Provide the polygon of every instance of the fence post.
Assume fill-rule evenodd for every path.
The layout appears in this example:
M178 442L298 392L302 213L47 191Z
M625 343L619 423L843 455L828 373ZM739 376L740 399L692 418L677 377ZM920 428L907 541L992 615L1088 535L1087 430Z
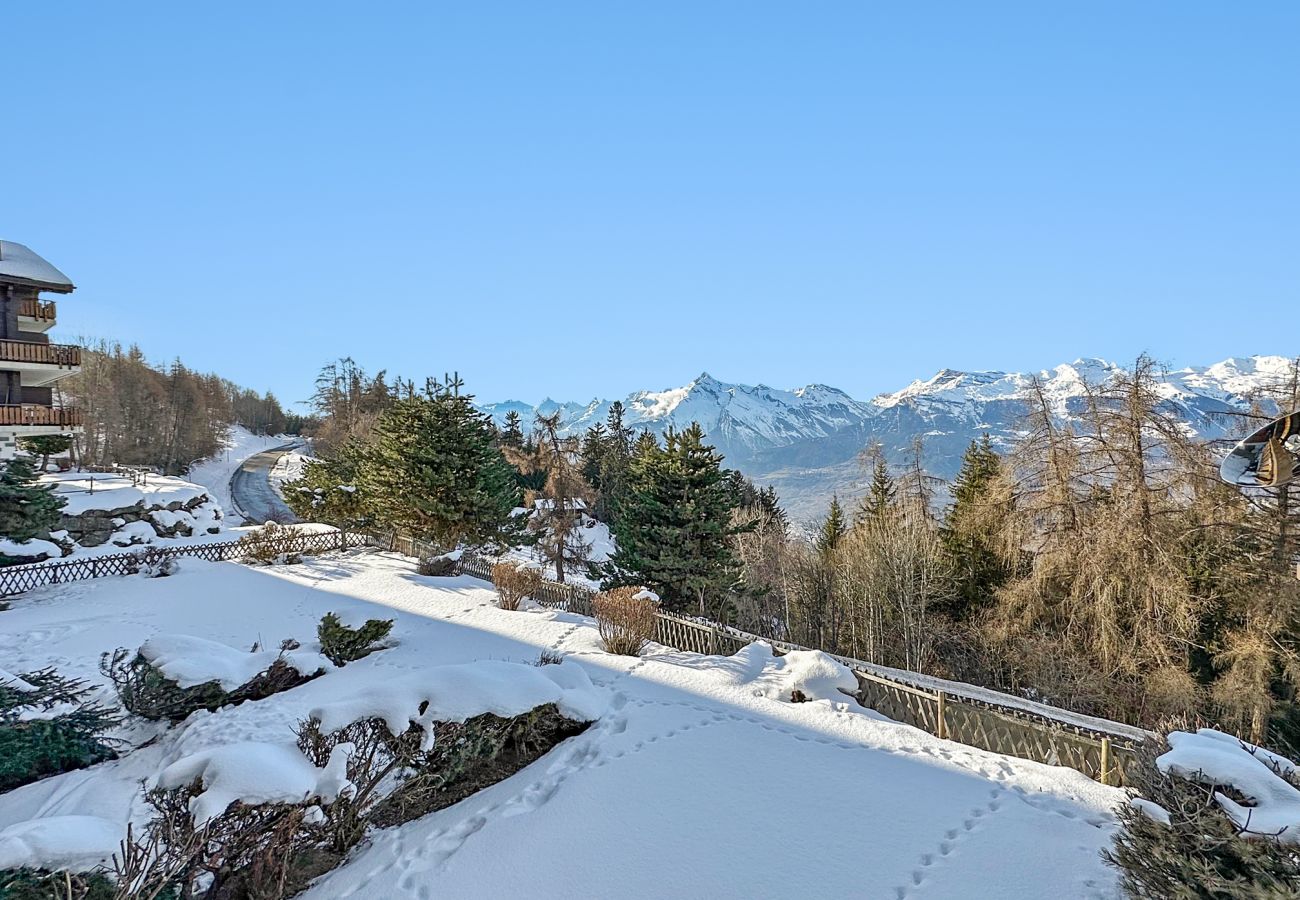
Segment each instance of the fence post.
M717 637L717 630L716 626L710 626L708 634L708 651L707 655L716 655Z
M1111 748L1109 738L1103 736L1101 740L1101 763L1100 782L1104 785L1110 785L1110 766Z
M937 722L936 735L941 739L947 739L946 712L946 692L939 691L937 697Z

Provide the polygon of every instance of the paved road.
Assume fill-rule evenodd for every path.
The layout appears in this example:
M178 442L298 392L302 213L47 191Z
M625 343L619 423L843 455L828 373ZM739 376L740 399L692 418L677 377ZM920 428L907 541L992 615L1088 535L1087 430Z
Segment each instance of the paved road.
M273 519L284 522L296 522L296 517L274 490L269 482L269 474L281 456L289 449L297 445L292 444L262 452L248 459L233 475L230 482L230 492L236 506L235 515L242 511L248 524L260 524Z

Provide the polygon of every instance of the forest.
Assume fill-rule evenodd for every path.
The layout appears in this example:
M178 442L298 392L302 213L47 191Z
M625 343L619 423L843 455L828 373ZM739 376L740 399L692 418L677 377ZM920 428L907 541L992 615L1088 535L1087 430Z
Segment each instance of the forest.
M191 464L221 450L228 427L238 422L254 432L274 434L297 431L302 425L302 417L286 414L276 396L258 393L214 374L197 373L177 359L166 365L151 364L136 345L124 350L120 344L101 341L83 346L81 372L55 384L61 401L81 408L85 421L84 433L77 434L71 451L75 460L84 467L119 465L147 466L167 474L183 474Z

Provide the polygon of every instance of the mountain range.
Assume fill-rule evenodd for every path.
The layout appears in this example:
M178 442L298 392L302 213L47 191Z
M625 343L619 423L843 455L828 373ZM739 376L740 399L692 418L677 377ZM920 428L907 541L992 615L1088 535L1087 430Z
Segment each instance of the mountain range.
M731 465L760 483L774 485L794 521L809 521L823 514L833 493L846 500L861 495L866 480L857 457L864 448L878 441L892 465L905 461L918 434L923 438L925 469L945 481L956 475L963 451L971 441L986 433L1000 450L1011 447L1025 409L1021 396L1031 375L996 371L967 372L945 369L926 380L917 380L901 390L863 401L822 383L789 390L722 382L706 372L681 388L636 392L623 400L627 425L657 433L698 422ZM1182 419L1194 435L1209 440L1236 436L1231 414L1248 408L1250 392L1288 377L1292 360L1279 356L1256 356L1163 372L1160 390L1168 411ZM1060 422L1076 420L1083 410L1085 386L1101 384L1123 371L1121 366L1099 359L1081 359L1038 373ZM514 400L479 406L500 424L510 410L518 413L525 427L538 415L561 411L566 433L578 435L606 418L612 400L557 403L549 399L536 406Z

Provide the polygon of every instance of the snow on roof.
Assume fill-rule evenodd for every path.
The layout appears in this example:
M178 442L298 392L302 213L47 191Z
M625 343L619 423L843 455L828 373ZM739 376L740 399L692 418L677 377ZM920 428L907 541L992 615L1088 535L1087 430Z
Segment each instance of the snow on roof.
M25 245L9 241L0 240L0 281L8 279L19 279L29 282L36 282L47 286L51 290L66 292L73 290L74 286L68 277Z

